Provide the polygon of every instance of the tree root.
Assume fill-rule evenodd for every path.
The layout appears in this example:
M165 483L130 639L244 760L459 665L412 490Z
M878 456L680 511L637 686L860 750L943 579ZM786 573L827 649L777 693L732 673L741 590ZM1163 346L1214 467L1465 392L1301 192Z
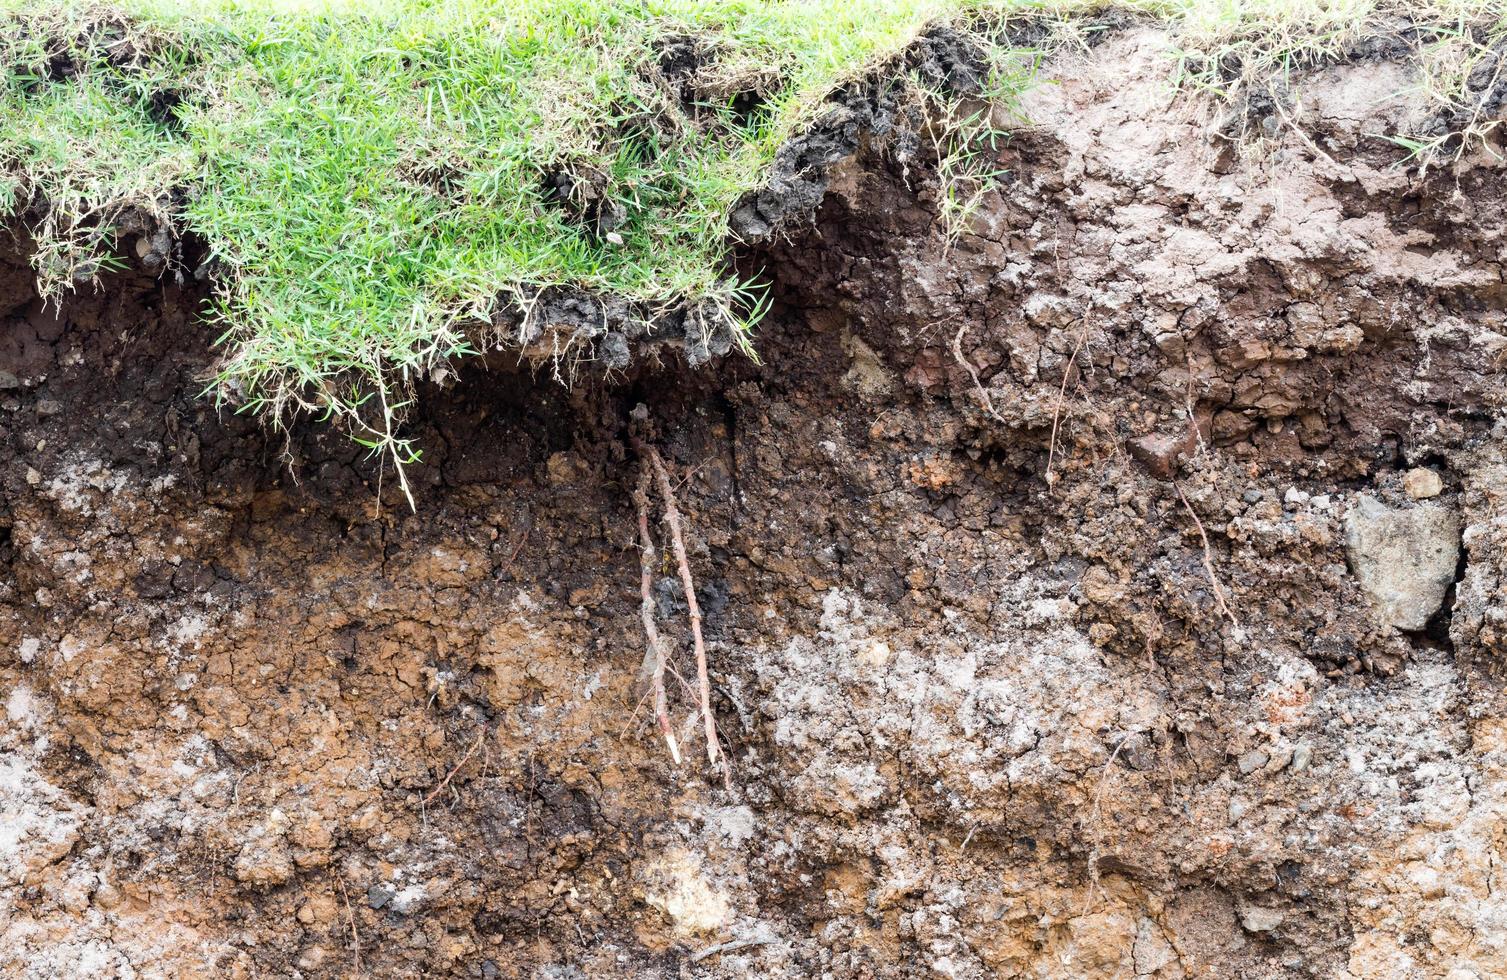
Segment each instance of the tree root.
M639 512L641 557L641 576L644 625L649 645L646 664L652 664L650 671L657 721L671 748L672 755L679 761L678 749L670 732L663 685L665 657L663 643L654 624L650 592L654 550L648 530L648 484L657 484L664 509L664 517L670 532L670 538L686 600L697 670L697 695L705 736L708 761L715 765L721 753L711 703L711 693L701 613L684 541L683 526L668 471L658 450L634 436L632 443L643 465L634 497Z
M637 508L640 550L641 588L641 615L647 643L643 672L650 686L656 724L665 740L673 760L678 766L681 762L681 756L668 713L665 677L667 658L665 645L657 629L652 594L653 569L657 552L649 529L648 506L648 493L652 477L646 465L641 471L632 497Z
M1175 491L1194 522L1202 543L1203 553L1203 564L1212 586L1217 604L1221 612L1235 628L1238 633L1241 629L1240 623L1227 602L1213 564L1211 545L1202 521L1185 496L1180 485L1173 481Z

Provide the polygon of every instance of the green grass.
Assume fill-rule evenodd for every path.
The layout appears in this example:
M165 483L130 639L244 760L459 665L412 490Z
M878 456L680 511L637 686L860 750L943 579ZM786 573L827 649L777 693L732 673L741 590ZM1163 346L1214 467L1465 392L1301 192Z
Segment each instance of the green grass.
M469 348L467 326L487 322L499 305L525 303L542 287L564 285L624 296L653 308L687 301L713 304L735 319L750 309L744 285L725 272L727 214L739 195L756 185L781 142L808 119L835 84L901 49L929 22L965 8L947 0L827 0L810 4L761 0L479 0L315 5L128 0L113 6L4 0L12 18L0 43L0 65L11 70L0 95L0 158L16 202L45 201L38 237L38 279L49 296L83 283L114 248L111 227L132 210L175 220L212 248L226 353L217 386L240 406L281 422L295 409L340 417L365 442L407 460L412 448L394 431L413 378ZM718 65L707 88L769 87L767 107L748 120L735 115L727 101L687 114L652 73L658 39L688 33L716 45ZM583 229L546 198L542 175L563 166L600 174L625 215L610 241ZM46 82L48 57L66 47L80 71L75 77ZM153 92L180 92L183 102L167 120L152 118ZM111 64L121 43L136 53L129 64ZM117 10L125 30L99 30Z
M281 424L299 411L332 418L401 466L416 452L398 429L417 377L491 339L480 329L500 308L526 309L541 288L565 286L621 296L651 309L703 303L744 330L760 308L751 286L727 271L728 213L740 195L759 185L780 144L812 120L833 88L897 54L931 23L1020 14L1057 18L1067 38L1082 14L1101 5L1081 0L417 0L315 3L268 0L122 0L107 7L77 0L0 0L0 212L29 205L39 284L49 297L83 285L132 245L117 229L160 222L193 234L211 250L222 361L212 388L235 405ZM1224 94L1335 53L1403 13L1456 29L1463 40L1419 45L1429 98L1469 104L1464 78L1504 25L1497 0L1135 0L1127 6L1170 22L1169 76ZM946 217L965 222L993 176L984 144L1003 137L985 117L933 92ZM699 80L709 102L689 114L654 76L657 44L681 34L698 36L716 52L715 64ZM623 215L609 236L582 227L544 191L544 175L562 167L593 176ZM1029 59L1000 58L993 94L1004 97L1030 83ZM748 117L734 111L733 96L759 90L765 107ZM61 54L77 69L66 78L48 67ZM163 92L182 102L164 113Z

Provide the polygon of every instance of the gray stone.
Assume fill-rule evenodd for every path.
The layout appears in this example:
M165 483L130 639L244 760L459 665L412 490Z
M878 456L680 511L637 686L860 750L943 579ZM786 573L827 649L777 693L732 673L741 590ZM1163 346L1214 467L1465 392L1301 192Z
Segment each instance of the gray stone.
M1382 621L1403 630L1421 630L1439 608L1454 577L1460 552L1461 525L1457 513L1434 503L1404 509L1390 508L1367 494L1356 496L1345 516L1347 554L1352 572L1373 600Z
M380 883L370 886L367 893L367 899L369 907L380 910L388 905L396 894L396 890L388 885Z
M1279 910L1267 909L1251 906L1244 906L1239 909L1241 923L1244 928L1251 932L1269 932L1278 928L1285 921L1285 914Z
M1248 775L1264 767L1270 760L1270 756L1266 751L1258 749L1242 755L1237 761L1238 768L1242 775Z

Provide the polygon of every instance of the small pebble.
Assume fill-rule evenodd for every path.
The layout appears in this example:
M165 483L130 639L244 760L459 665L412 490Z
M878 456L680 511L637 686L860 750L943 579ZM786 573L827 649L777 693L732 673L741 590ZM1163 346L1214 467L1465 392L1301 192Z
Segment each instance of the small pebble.
M393 887L382 884L372 885L368 890L367 895L368 905L374 909L381 909L388 905L396 893Z
M1427 499L1438 496L1442 492L1443 486L1441 478L1433 470L1426 468L1413 468L1406 473L1403 480L1403 488L1409 497L1416 500Z
M1243 500L1247 503L1253 504L1259 502L1262 498L1262 494L1260 490L1253 488L1245 491L1243 495Z
M1285 914L1278 910L1253 907L1245 907L1239 910L1241 922L1245 929L1252 932L1270 932L1279 927L1285 919Z
M1242 755L1237 762L1238 768L1243 775L1248 775L1264 767L1270 761L1270 756L1265 750L1257 749Z

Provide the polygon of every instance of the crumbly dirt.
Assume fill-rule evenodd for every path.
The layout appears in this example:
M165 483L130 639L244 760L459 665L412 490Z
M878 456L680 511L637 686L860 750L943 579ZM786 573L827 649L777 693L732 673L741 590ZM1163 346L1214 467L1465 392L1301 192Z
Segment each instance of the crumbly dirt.
M35 300L21 242L0 268L0 969L4 977L581 977L1490 978L1507 976L1507 699L1507 423L1502 422L1507 198L1500 160L1485 151L1423 177L1377 136L1409 113L1402 67L1381 59L1305 76L1302 126L1254 148L1222 138L1222 121L1168 90L1155 30L1133 26L1051 64L1001 162L1010 172L951 246L924 166L861 144L832 171L815 221L742 257L773 279L778 302L758 337L762 365L734 356L693 370L672 358L569 390L496 356L420 393L415 515L359 447L315 424L278 439L198 396L214 357L196 289L126 272L54 309ZM732 767L725 777L702 761L687 688L670 681L686 763L673 765L636 683L643 654L630 415L642 403L675 477L711 653L715 715ZM1344 519L1362 493L1391 508L1448 507L1463 530L1458 579L1424 630L1387 626L1350 568ZM667 559L653 591L679 674L693 684L677 570Z

